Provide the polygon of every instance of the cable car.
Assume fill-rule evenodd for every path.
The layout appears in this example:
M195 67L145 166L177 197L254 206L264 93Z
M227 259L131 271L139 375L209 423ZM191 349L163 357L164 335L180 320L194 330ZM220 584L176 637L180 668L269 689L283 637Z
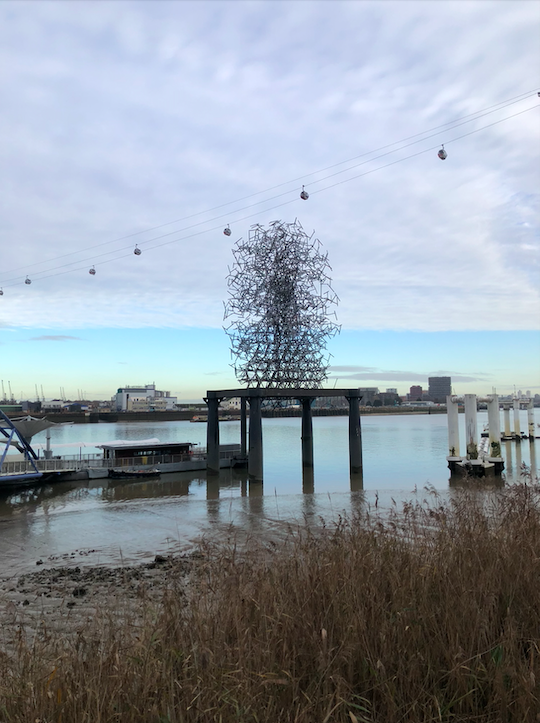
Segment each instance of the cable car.
M231 236L232 231L231 230L228 224L227 226L223 231L223 233L227 236Z
M442 147L438 152L438 156L441 160L445 160L447 157L447 153L444 148L444 145L442 145Z
M136 245L134 250L134 254L137 255L141 255L142 251L139 249L137 245Z
M25 284L30 285L32 283L29 277L27 275L25 282Z
M93 267L89 269L89 274L91 275L95 275L96 273L95 267Z
M307 200L309 197L309 195L307 191L305 191L304 186L302 186L302 190L300 194L300 198L304 200Z
M2 288L0 288L0 295L1 297L4 293Z

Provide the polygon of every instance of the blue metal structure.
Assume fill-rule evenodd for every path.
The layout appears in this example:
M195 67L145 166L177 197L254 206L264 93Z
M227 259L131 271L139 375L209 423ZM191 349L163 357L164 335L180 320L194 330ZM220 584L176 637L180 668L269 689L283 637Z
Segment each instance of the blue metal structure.
M17 429L14 424L1 409L0 412L0 433L5 439L0 438L0 451L1 449L1 443L4 443L4 449L0 456L0 488L9 485L23 484L40 478L44 475L38 468L35 461L38 457L29 443L21 433ZM12 474L2 472L2 468L4 464L10 444L15 444L19 450L23 453L24 461L30 464L30 469L27 471L28 464L25 464L25 471Z

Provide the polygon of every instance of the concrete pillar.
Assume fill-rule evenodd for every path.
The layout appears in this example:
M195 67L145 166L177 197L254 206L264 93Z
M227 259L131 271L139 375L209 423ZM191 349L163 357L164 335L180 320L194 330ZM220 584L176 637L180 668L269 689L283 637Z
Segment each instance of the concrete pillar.
M349 447L350 469L351 476L361 474L363 470L362 455L362 446L361 429L359 409L360 396L356 390L351 390L347 398L349 403Z
M313 468L313 438L312 415L312 411L311 407L313 399L304 397L300 399L302 407L302 428L301 432L302 448L302 468Z
M207 422L207 472L211 474L219 473L219 422L218 409L220 400L217 398L206 398L205 401L208 407Z
M464 398L465 421L466 431L466 445L467 459L472 460L478 459L478 439L477 416L477 399L475 394L466 394Z
M528 403L527 409L528 431L528 435L529 439L535 439L535 429L533 400L531 398Z
M520 409L520 403L519 399L514 399L513 403L514 417L514 434L517 440L521 440L520 421L519 417Z
M504 438L511 438L510 415L510 408L508 404L503 404L504 420Z
M459 431L458 400L454 397L450 395L446 397L447 409L448 439L448 457L453 459L456 458L460 458Z
M51 440L51 433L50 428L47 428L46 433L46 448L44 451L44 458L47 460L52 459Z
M263 453L262 430L261 407L261 395L254 395L249 398L250 411L249 418L249 439L248 472L250 476L256 480L262 481L263 477Z
M487 396L488 418L489 444L488 457L499 459L502 457L501 446L500 421L500 417L498 395L494 394Z
M305 494L314 494L314 471L313 466L302 466L302 492Z
M246 408L247 406L245 397L241 397L241 423L240 427L241 431L241 456L245 457L247 453L247 413Z

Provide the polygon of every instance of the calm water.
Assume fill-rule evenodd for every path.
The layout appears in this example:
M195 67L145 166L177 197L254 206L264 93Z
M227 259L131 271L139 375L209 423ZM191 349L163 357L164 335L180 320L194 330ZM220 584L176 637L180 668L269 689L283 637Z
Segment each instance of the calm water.
M233 530L255 534L279 534L293 524L314 516L329 519L365 504L390 504L392 500L429 496L436 489L441 495L452 494L446 460L447 448L446 415L385 415L362 417L364 491L351 491L348 466L348 419L344 417L314 417L314 485L303 484L301 465L300 418L263 419L264 457L264 484L249 484L244 471L223 470L218 481L207 482L205 472L165 474L161 480L131 483L101 481L64 483L0 497L0 575L5 576L35 568L38 558L48 565L69 564L130 564L152 558L157 553L177 552L191 547L200 534L223 536ZM206 425L187 422L144 422L61 426L51 429L51 446L55 454L76 455L100 451L90 446L121 439L130 440L157 438L161 441L188 441L205 446ZM519 478L523 462L536 471L535 445L525 442L503 444L507 485ZM240 422L227 422L220 425L221 443L239 443ZM488 416L480 411L478 418L480 431L484 426ZM33 439L35 447L46 441L44 432ZM521 426L526 430L526 413L522 411Z

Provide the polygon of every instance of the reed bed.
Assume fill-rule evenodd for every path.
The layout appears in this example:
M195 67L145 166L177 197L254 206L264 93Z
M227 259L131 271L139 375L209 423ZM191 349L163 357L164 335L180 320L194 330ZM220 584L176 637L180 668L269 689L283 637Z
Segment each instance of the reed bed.
M207 723L251 722L340 723L413 723L471 721L480 723L540 721L540 486L529 482L489 494L457 492L445 503L433 495L429 502L409 503L384 514L368 509L333 523L292 530L283 542L202 543L187 579L170 569L159 601L140 598L138 614L106 610L66 635L42 628L31 635L20 629L16 649L0 654L0 721L28 723Z

